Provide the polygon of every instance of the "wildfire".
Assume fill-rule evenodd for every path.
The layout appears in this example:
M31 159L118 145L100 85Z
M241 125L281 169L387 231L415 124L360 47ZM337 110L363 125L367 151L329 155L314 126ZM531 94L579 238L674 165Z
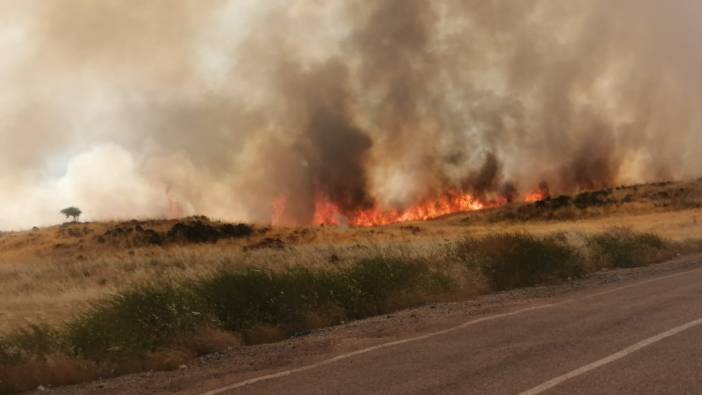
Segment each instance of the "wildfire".
M347 224L351 226L366 227L413 221L423 221L454 213L473 211L505 204L504 198L487 202L481 201L468 194L457 191L450 191L440 196L423 200L417 204L403 210L383 210L378 207L344 213L332 202L323 195L318 195L315 204L315 212L313 220L313 225L336 225Z
M183 210L182 206L171 194L171 189L172 188L168 187L165 192L166 203L167 217L170 218L179 218L183 216Z
M532 203L544 200L550 198L551 194L550 193L550 189L548 183L545 181L541 181L538 186L538 191L535 191L529 194L525 197L524 201L528 203Z
M532 203L543 200L548 196L545 195L541 192L533 192L529 194L524 198L525 203L526 202L528 203Z
M379 226L412 221L424 221L452 214L499 207L508 203L507 197L499 197L489 200L479 199L470 194L454 189L433 197L424 199L406 209L383 209L377 206L366 209L360 209L349 211L344 211L324 194L318 193L315 198L314 205L314 213L311 220L311 225L320 226L346 226L362 227ZM288 197L281 197L274 200L272 204L272 225L280 225L284 214ZM546 199L549 195L546 189L541 187L539 191L530 193L523 197L524 202L530 203Z
M282 196L275 199L272 204L272 213L271 224L274 226L280 225L281 221L287 202L287 196Z

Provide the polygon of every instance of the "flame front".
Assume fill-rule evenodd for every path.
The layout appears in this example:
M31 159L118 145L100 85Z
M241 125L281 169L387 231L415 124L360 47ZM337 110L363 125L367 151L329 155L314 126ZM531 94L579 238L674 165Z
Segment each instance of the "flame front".
M407 222L429 220L452 214L499 207L511 202L507 197L500 196L490 199L481 199L457 189L451 189L442 194L422 200L415 204L403 209L384 209L376 205L370 208L345 211L323 193L316 193L314 203L314 212L310 222L305 223L317 226L344 225L359 227L379 226ZM274 200L272 206L272 225L281 225L288 197L283 196ZM539 190L522 196L522 201L526 203L533 203L551 197L545 185L540 185Z
M543 200L549 196L547 195L542 192L533 192L529 194L524 198L524 202L528 203L532 203L537 202Z
M394 209L386 210L376 207L348 212L342 212L339 207L323 195L318 194L315 203L315 210L313 220L313 225L336 225L347 224L351 226L366 227L413 221L422 221L436 218L450 214L478 210L503 205L507 200L500 198L489 201L482 201L468 194L453 190L433 198L427 198L414 205L402 210Z

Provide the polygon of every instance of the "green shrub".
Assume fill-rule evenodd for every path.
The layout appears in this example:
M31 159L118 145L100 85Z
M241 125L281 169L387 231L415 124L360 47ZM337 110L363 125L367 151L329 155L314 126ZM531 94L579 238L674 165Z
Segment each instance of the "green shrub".
M394 301L402 301L406 304L422 303L419 301L427 295L447 292L452 286L451 280L442 274L432 271L425 263L383 258L364 259L354 266L341 273L332 289L334 293L333 297L338 305L342 307L350 318L359 318L384 313L391 307L388 303Z
M663 239L656 235L651 233L640 233L622 228L616 228L609 231L594 235L587 238L587 244L596 267L615 267L626 268L647 265L661 258L661 254L667 250L667 244Z
M75 354L90 359L109 359L139 356L166 344L177 335L195 330L207 316L203 312L203 305L187 286L154 285L141 287L118 294L94 306L69 324L65 335Z
M266 324L284 328L289 331L296 331L304 328L304 320L308 313L337 309L343 310L348 317L357 318L383 313L388 307L388 298L413 294L438 292L449 287L450 282L446 277L433 272L424 264L379 258L364 260L348 268L335 271L315 271L299 268L277 273L254 269L249 269L233 272L220 272L201 282L197 289L224 327L230 330L239 331L261 324Z
M481 238L467 238L457 246L457 254L469 268L477 268L490 282L493 288L497 290L504 290L535 285L554 280L576 277L583 274L582 258L578 252L566 242L565 238L560 236L537 237L523 233L507 233L486 236Z
M223 271L193 283L142 286L116 295L96 304L70 322L59 332L44 327L36 326L0 339L0 363L14 363L30 358L42 358L53 353L64 353L75 357L101 361L136 360L150 353L177 343L178 339L207 325L219 325L226 329L244 334L252 328L279 328L290 336L309 330L308 318L313 317L319 320L331 311L341 317L358 318L381 313L397 307L421 303L430 295L446 291L452 283L448 278L433 271L426 264L378 258L366 260L344 269L325 271L295 268L280 272L251 269L229 272Z
M60 333L51 327L44 325L30 325L29 327L18 330L5 336L0 337L0 365L5 364L13 364L23 362L41 360L46 360L48 356L64 352L64 345L61 339Z
M302 321L305 313L326 303L328 298L324 297L326 275L301 268L297 268L280 273L274 273L258 269L249 269L233 272L222 271L199 283L196 290L211 307L214 314L224 327L230 330L237 331L260 324L296 326Z

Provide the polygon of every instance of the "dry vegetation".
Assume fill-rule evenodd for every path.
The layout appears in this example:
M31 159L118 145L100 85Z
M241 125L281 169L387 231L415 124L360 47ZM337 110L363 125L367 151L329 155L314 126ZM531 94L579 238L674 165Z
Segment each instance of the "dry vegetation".
M655 263L682 254L700 251L702 181L631 186L554 199L530 205L517 204L489 211L457 215L433 221L376 228L275 228L225 224L198 217L178 221L168 220L66 224L43 229L0 233L0 333L5 334L0 349L0 393L45 383L60 384L136 370L172 368L195 355L233 344L273 341L323 326L435 300L462 298L480 293L563 280L602 269ZM161 317L157 321L140 320L144 315ZM51 377L36 372L54 372Z

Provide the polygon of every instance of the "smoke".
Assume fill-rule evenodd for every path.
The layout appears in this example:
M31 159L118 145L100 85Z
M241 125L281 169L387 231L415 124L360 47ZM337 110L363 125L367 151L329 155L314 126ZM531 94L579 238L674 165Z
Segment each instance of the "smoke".
M273 201L285 201L283 223L309 223L320 195L346 212L374 207L399 209L456 187L486 200L500 195L510 200L548 185L551 194L632 182L699 176L702 163L702 83L701 4L693 0L550 1L464 0L295 1L159 0L144 2L69 0L0 0L0 85L0 229L22 228L61 221L58 210L72 204L82 208L88 220L204 214L228 220L270 221Z

